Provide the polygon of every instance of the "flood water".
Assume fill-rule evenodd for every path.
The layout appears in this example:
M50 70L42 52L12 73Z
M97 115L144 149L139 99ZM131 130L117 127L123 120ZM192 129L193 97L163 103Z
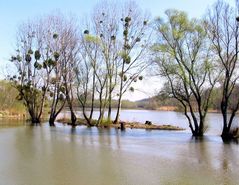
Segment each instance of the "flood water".
M41 126L31 127L22 122L15 123L13 127L6 127L13 121L0 120L0 125L6 124L0 128L0 185L192 185L212 185L216 184L227 185L235 185L239 184L239 149L237 143L223 143L220 137L212 134L206 135L204 139L193 139L188 131L151 131L135 129L127 129L124 133L116 129L108 129L88 128L81 125L75 129L59 124L54 128L50 128L47 124Z
M181 127L185 129L186 129L187 132L191 132L190 131L187 120L183 113L179 112L171 111L165 111L143 110L130 110L125 109L127 110L122 110L120 116L120 120L124 121L145 123L146 120L152 121L153 124L168 124ZM223 127L222 126L222 117L220 113L208 113L206 119L205 127L207 127L206 132L207 135L220 135ZM66 110L60 115L59 114L59 118L66 117L70 117L70 112ZM238 126L239 122L239 117L237 116L236 116L233 124L234 126ZM93 119L97 119L99 115L99 111L95 111L93 115ZM116 110L114 108L112 111L112 119L114 119L116 114ZM77 116L79 117L83 117L81 111L77 111Z

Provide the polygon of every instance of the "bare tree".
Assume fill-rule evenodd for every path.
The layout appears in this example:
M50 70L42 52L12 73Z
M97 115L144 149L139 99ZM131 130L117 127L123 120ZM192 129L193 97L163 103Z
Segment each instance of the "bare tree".
M55 126L54 122L55 122L56 118L63 108L66 102L65 93L65 89L62 76L63 72L62 57L61 58L60 53L62 50L62 41L64 38L64 30L67 26L66 22L69 20L63 16L59 14L55 15L51 15L46 17L44 22L47 26L47 34L45 37L45 41L50 49L50 51L52 54L52 59L55 63L54 67L50 76L49 94L51 103L50 108L50 113L49 122L50 126Z
M83 114L89 125L89 121L91 120L93 111L94 102L94 98L99 98L99 117L97 122L97 126L101 124L107 107L108 107L108 123L110 123L112 101L113 91L116 86L118 77L119 58L116 37L118 29L119 24L115 3L111 4L107 2L101 3L94 9L91 21L91 25L88 23L84 32L84 36L82 36L81 44L82 46L80 51L82 58L81 66L77 72L77 73L81 75L81 79L78 74L78 84L81 89L80 93L79 101L83 108ZM85 110L85 106L89 100L91 94L91 104L89 117L86 116Z
M122 28L119 30L122 30L122 36L117 40L121 39L122 47L120 52L119 50L119 54L122 63L119 69L118 74L120 78L119 80L118 103L116 116L113 123L118 123L120 115L122 99L123 96L126 92L128 90L134 91L134 88L130 85L138 80L142 80L143 77L139 75L145 70L148 65L149 64L145 61L147 57L147 51L149 44L151 34L149 30L148 17L144 15L142 15L141 11L135 3L129 2L124 5L122 12L121 22Z
M46 95L49 85L49 76L54 66L54 62L50 60L49 49L44 42L44 28L42 25L43 21L39 19L34 21L23 24L20 26L17 34L16 51L16 55L12 56L10 61L14 63L17 69L17 74L9 78L15 82L15 86L19 93L18 99L23 100L26 107L31 118L32 124L38 124L40 123L46 97Z
M79 52L79 42L78 33L75 20L71 18L71 20L66 21L61 34L62 34L61 39L61 49L59 53L60 55L60 60L62 68L63 69L62 76L64 88L66 100L70 110L71 116L71 123L74 128L76 125L76 117L73 102L75 98L76 92L75 81L76 83L75 69L76 69L79 58L78 56Z
M99 47L99 43L97 37L88 34L88 29L83 32L85 32L81 37L81 41L80 39L81 44L80 55L81 53L80 61L77 68L76 72L77 80L77 93L78 99L82 107L83 115L89 126L93 126L92 119L94 108L95 99L96 87L97 80L96 73L97 68L96 64L98 60L99 56L99 50L98 52ZM90 101L90 113L91 114L87 115L86 110L87 106Z
M232 125L237 111L239 107L239 97L235 98L234 95L237 90L237 85L239 76L238 71L238 23L236 19L236 10L232 8L226 3L222 1L218 1L214 6L213 9L209 10L206 19L207 25L206 29L208 34L208 36L211 41L212 47L214 54L214 58L215 62L223 72L221 78L222 93L221 106L221 111L223 118L223 129L221 135L223 139L229 139L233 137L231 130Z
M120 24L119 26L120 21L119 12L118 8L117 3L111 3L107 1L102 2L95 8L93 17L94 29L96 32L96 34L100 36L101 44L100 52L102 53L103 60L104 60L108 76L107 77L107 84L108 100L107 105L108 103L108 113L107 117L109 122L111 121L112 103L113 93L117 84L118 76L118 72L120 65L120 56L119 58L120 43L118 42L116 37L118 37Z

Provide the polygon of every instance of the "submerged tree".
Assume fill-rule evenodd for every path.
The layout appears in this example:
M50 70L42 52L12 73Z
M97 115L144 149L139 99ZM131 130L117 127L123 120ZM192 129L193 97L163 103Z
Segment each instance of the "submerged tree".
M156 30L158 34L158 42L153 47L156 57L154 59L159 68L159 74L166 78L165 90L181 103L184 109L184 113L188 120L191 131L194 136L202 136L205 130L205 119L208 109L212 91L217 79L213 73L213 66L209 58L208 48L206 40L206 34L204 30L203 25L200 21L195 19L189 20L185 12L174 10L166 10L167 21L164 21L160 18L155 21L157 25Z
M98 68L97 63L99 59L99 39L93 35L89 35L88 30L81 36L80 43L81 41L80 56L81 54L80 60L75 71L76 72L77 82L77 96L81 106L84 118L89 126L93 126L92 119L95 103L96 92L97 76L96 78ZM86 111L87 106L88 107L90 108L90 112L88 115Z
M14 63L17 69L17 74L9 78L15 82L15 86L19 93L17 99L22 100L27 109L31 119L32 124L39 124L41 120L42 115L48 89L49 85L49 76L53 68L53 63L51 62L45 63L51 60L50 56L48 55L49 49L44 42L44 29L41 24L43 23L40 20L35 22L30 22L26 24L22 24L19 28L17 36L16 55L11 57L10 61Z
M96 33L99 37L100 38L101 46L99 49L100 52L104 63L103 65L106 67L107 77L106 87L108 96L107 99L108 114L107 117L109 123L111 120L112 104L112 100L114 95L114 91L117 85L118 76L118 72L120 64L120 58L118 54L119 50L120 44L118 41L119 25L120 22L119 17L119 12L118 7L116 3L112 3L105 1L103 4L102 2L95 8L93 18L94 29Z
M75 89L76 89L74 84L76 80L74 71L76 67L78 60L79 45L78 42L78 33L75 20L71 17L66 17L59 14L54 15L50 16L44 21L47 26L47 44L50 49L50 53L55 64L52 72L50 78L50 90L49 88L51 104L50 109L50 115L49 122L51 126L54 126L55 119L59 114L67 102L67 104L70 110L72 126L76 126L76 117L73 105L73 100L74 102L76 92Z
M236 114L239 108L239 97L237 93L238 91L238 80L239 76L238 71L238 34L238 18L235 17L236 14L235 9L231 8L228 4L222 1L218 1L214 6L213 9L209 10L206 20L207 24L206 31L207 29L208 36L211 42L214 54L214 58L215 62L220 70L222 70L222 75L220 79L220 83L222 88L221 111L223 118L223 129L221 134L222 138L229 139L233 137L231 128Z
M73 108L73 97L75 93L73 85L75 80L74 77L74 68L78 59L77 57L78 51L78 41L77 32L74 20L65 18L59 14L60 15L51 15L40 18L21 26L18 33L17 46L16 55L12 56L11 60L16 66L18 74L9 78L15 82L15 86L19 92L18 99L23 101L27 108L32 121L32 123L40 123L46 98L50 104L49 121L50 126L54 126L55 119L64 107L66 100L71 112L72 125L75 126L76 118Z
M77 71L78 83L78 98L83 108L83 114L89 125L89 121L91 120L93 111L94 98L98 98L100 113L98 119L97 125L101 124L107 109L108 108L107 123L111 123L112 99L117 96L117 114L114 122L118 124L121 107L122 97L129 90L134 90L131 84L143 78L140 74L148 66L145 61L150 34L147 35L149 26L146 17L142 15L140 10L135 3L125 3L122 12L115 3L104 2L99 4L94 11L92 19L92 24L87 25L81 40L81 47L80 51L81 55L81 60ZM87 116L84 110L87 102L91 102L90 109L90 114Z
M75 84L76 80L76 76L74 72L76 68L79 58L78 56L79 52L79 38L77 29L75 25L76 25L75 21L73 19L69 21L68 21L63 29L62 33L63 35L61 41L61 48L60 52L62 69L63 69L62 76L65 95L68 107L69 107L71 115L71 123L74 128L76 125L76 120L77 120L73 104L73 102L76 97L76 89Z
M122 32L121 40L122 46L121 50L119 51L119 55L121 59L121 64L119 68L118 74L120 78L119 79L118 102L117 110L115 120L114 118L114 123L118 123L119 121L120 114L123 95L129 90L133 92L134 88L132 87L132 83L137 82L137 80L142 80L143 78L140 74L148 67L148 63L145 61L147 56L148 47L150 43L150 37L151 35L148 22L148 16L142 15L141 11L135 3L129 2L131 3L126 3L123 9L123 14L122 12L123 17L121 18Z
M47 33L45 36L47 44L47 45L50 49L50 53L47 53L52 55L51 59L54 63L54 67L52 71L50 76L49 95L50 102L49 121L49 125L51 126L55 126L55 122L56 118L60 113L64 106L66 102L65 93L65 87L64 87L62 75L63 71L63 66L61 60L60 52L62 51L62 39L64 38L64 34L63 30L64 30L66 26L65 21L66 23L66 18L65 18L60 15L54 15L50 16L47 16L44 21L47 26Z

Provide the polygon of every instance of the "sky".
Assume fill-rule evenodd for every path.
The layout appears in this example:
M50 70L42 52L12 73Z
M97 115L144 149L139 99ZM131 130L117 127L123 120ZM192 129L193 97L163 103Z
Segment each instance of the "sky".
M10 68L8 60L10 57L14 47L14 43L16 36L16 31L19 24L28 20L36 17L40 15L50 14L53 11L59 11L65 14L72 14L76 16L80 19L88 14L90 14L97 3L102 0L6 0L0 0L0 79L3 79L6 72L6 68ZM187 12L190 17L201 18L205 13L205 11L217 0L134 0L142 9L151 12L152 17L163 16L165 10L170 9L177 9L182 10ZM134 95L128 94L126 98L132 100L136 100L149 97L153 95L160 87L159 81L153 78L148 84L147 78L140 83L142 84L137 84L137 87L140 91L134 93ZM236 0L224 0L234 6Z

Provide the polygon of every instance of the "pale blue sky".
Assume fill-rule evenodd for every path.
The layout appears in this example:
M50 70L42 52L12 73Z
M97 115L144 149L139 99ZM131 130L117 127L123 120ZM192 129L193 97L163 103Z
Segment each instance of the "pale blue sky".
M18 25L23 22L42 14L48 14L52 11L60 11L66 14L70 13L76 15L79 19L85 15L90 13L97 2L99 2L102 0L11 0L3 1L5 0L0 0L0 79L4 77L3 70L8 63L14 44L16 30ZM141 8L151 12L152 17L162 16L165 10L168 9L173 8L186 11L190 17L201 17L205 12L208 7L213 4L217 0L135 0ZM234 6L234 0L224 0Z
M79 18L91 12L95 4L101 0L98 0L39 0L0 0L0 68L2 68L6 65L6 61L9 57L11 53L14 44L15 34L17 27L20 23L28 20L39 15L46 14L50 13L52 11L59 10L64 13L71 13L77 15ZM209 5L213 4L217 0L135 0L141 8L150 11L153 17L162 15L165 10L170 8L174 8L187 11L190 17L198 17L202 16ZM226 0L233 4L234 0ZM1 72L3 70L0 70L0 78L2 77Z

